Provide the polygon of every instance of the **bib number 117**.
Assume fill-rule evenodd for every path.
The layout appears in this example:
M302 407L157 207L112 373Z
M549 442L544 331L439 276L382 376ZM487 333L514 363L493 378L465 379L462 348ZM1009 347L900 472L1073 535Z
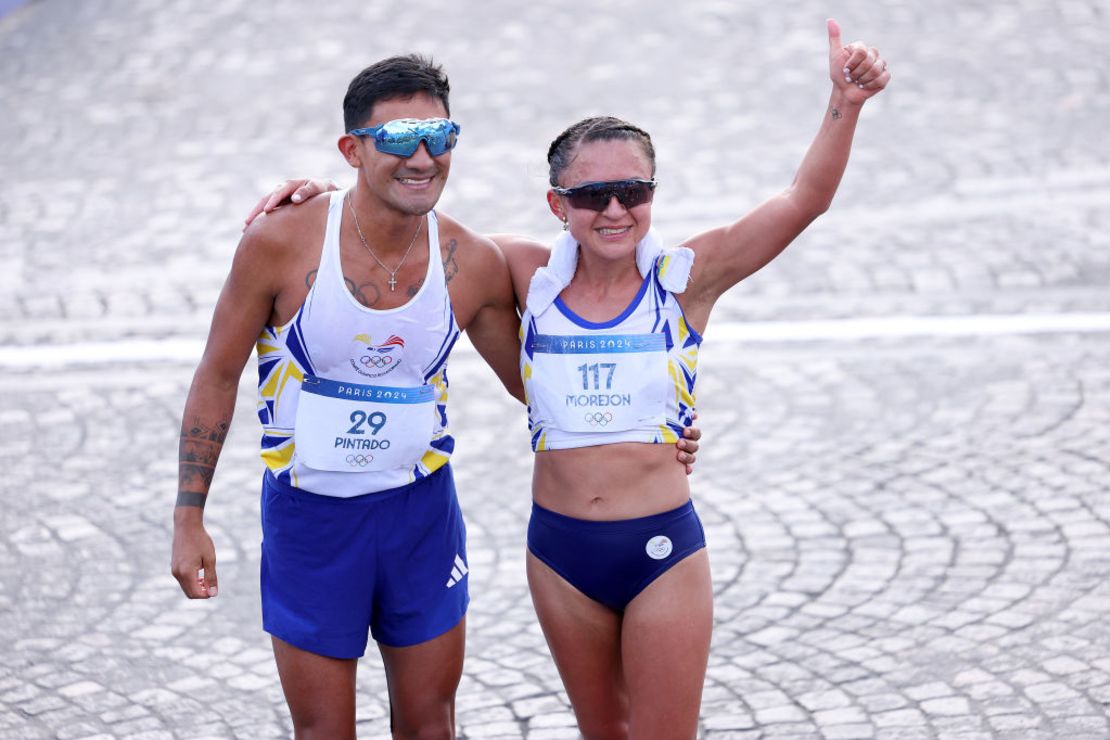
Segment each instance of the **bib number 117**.
M582 375L582 386L583 390L590 390L589 380L592 378L593 384L592 390L600 390L601 371L606 369L605 390L611 390L614 372L616 367L616 363L595 363L581 365L576 368Z

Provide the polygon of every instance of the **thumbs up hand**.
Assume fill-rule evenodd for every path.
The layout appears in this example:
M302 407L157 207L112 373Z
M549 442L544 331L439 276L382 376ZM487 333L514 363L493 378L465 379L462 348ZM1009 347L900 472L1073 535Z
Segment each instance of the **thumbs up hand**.
M829 42L830 76L835 87L841 90L848 102L860 104L884 89L892 78L886 61L879 54L878 50L859 41L846 45L842 45L840 25L833 19L828 19L827 24Z

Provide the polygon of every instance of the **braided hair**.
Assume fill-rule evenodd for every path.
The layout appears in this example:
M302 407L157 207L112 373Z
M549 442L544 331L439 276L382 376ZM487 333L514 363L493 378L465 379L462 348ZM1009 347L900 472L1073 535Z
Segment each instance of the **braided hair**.
M655 172L655 151L649 134L633 124L611 116L597 116L584 119L572 125L562 132L552 143L549 148L547 158L549 166L549 182L554 187L559 187L559 178L574 160L579 145L593 141L612 140L630 140L640 144L651 167L653 177Z

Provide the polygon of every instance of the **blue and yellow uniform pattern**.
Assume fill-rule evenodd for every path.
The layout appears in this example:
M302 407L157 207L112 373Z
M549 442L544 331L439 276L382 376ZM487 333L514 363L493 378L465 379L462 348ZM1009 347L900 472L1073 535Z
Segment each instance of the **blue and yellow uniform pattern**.
M558 298L537 317L526 309L522 318L520 367L528 404L529 426L533 451L559 449L625 442L673 444L681 438L684 428L692 424L695 407L698 352L702 338L689 324L674 294L662 286L661 279L671 267L671 257L664 252L657 257L639 292L625 311L611 321L600 323L588 322L577 315ZM648 334L661 335L666 352L669 383L663 422L617 431L572 431L558 426L551 414L545 413L537 398L543 391L544 378L536 371L537 338L555 336L582 338L589 337L643 336Z
M261 456L270 474L282 483L326 496L348 497L395 488L418 480L445 466L454 450L454 438L449 432L447 413L448 386L447 359L460 333L453 313L440 258L436 213L428 213L428 273L419 291L408 303L395 309L373 310L359 304L344 286L338 239L343 204L341 192L333 194L317 277L300 309L284 326L266 326L256 341L258 361L257 413L262 426ZM310 467L297 455L297 406L307 377L321 377L343 383L385 387L431 386L434 393L434 419L429 419L426 450L415 463L385 470L337 472ZM302 429L299 433L324 433L314 429Z

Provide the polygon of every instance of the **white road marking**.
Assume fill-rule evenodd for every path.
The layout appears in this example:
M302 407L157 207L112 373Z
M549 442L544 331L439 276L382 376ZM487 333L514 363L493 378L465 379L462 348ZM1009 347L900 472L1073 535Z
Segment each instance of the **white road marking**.
M1110 332L1110 313L1066 313L1050 314L932 316L902 316L799 321L712 322L706 332L708 342L715 343L724 341L748 343L847 342L878 338L951 337L974 337L1004 335ZM80 366L152 361L194 363L200 359L204 345L203 340L182 338L161 340L130 340L44 345L0 347L0 368L68 368ZM467 353L475 351L465 336L456 349Z

